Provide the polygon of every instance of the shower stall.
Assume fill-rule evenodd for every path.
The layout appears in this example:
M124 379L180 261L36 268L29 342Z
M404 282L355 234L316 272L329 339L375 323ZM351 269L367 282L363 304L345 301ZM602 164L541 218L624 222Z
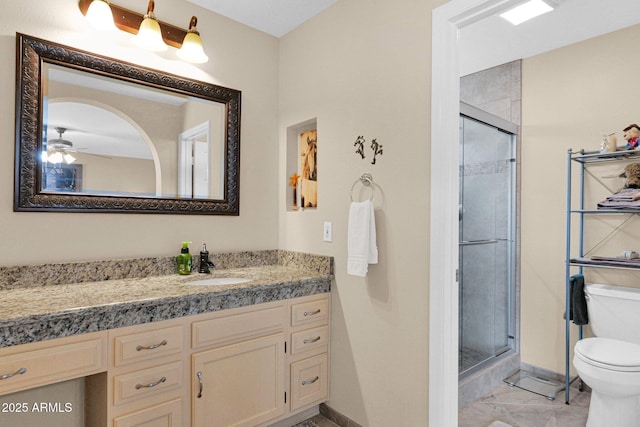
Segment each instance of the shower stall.
M515 349L516 309L515 305L516 277L516 142L518 126L469 105L461 103L460 130L459 280L459 373L461 377L480 370L503 354Z

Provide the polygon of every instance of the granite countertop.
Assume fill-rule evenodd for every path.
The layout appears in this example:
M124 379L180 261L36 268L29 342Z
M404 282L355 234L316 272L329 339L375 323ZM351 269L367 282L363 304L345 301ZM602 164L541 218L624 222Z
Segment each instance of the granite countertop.
M35 279L31 278L31 285L5 286L0 292L0 347L3 347L133 325L238 307L322 293L330 291L333 274L332 258L309 255L298 256L294 253L283 251L275 251L275 255L268 253L269 263L265 264L263 254L257 258L253 252L248 259L254 261L227 262L222 258L218 258L225 268L216 268L209 274L194 273L185 277L176 274L91 281L84 277L82 282L53 284L42 286L33 283ZM217 277L239 277L252 279L248 282L229 285L188 285L189 282ZM59 268L67 271L87 266L83 264L68 265L60 264L41 269L47 272ZM0 269L0 274L16 276L15 270Z

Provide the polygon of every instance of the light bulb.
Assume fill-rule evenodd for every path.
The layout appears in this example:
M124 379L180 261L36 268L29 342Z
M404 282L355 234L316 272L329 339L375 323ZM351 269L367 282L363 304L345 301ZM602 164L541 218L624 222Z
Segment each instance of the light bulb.
M49 155L48 156L48 161L51 163L60 163L63 161L63 157L61 153L59 152L55 152Z
M76 158L70 154L69 153L65 153L63 157L64 157L64 159L67 164L71 164L71 163L75 162Z

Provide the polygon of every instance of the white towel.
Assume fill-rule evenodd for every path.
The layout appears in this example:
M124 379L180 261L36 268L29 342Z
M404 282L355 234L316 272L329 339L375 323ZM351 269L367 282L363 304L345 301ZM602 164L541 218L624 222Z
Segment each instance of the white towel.
M378 260L378 252L376 242L375 217L373 205L370 200L362 202L352 202L349 210L348 231L348 253L347 274L364 277L368 271L368 264L377 264Z

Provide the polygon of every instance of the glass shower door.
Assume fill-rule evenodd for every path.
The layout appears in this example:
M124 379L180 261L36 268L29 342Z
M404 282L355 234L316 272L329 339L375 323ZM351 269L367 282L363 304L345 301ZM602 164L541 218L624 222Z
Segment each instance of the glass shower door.
M459 372L463 373L478 367L514 347L514 334L515 314L514 305L515 281L514 230L515 200L515 135L485 122L466 116L460 116L461 151L460 183L459 320Z

